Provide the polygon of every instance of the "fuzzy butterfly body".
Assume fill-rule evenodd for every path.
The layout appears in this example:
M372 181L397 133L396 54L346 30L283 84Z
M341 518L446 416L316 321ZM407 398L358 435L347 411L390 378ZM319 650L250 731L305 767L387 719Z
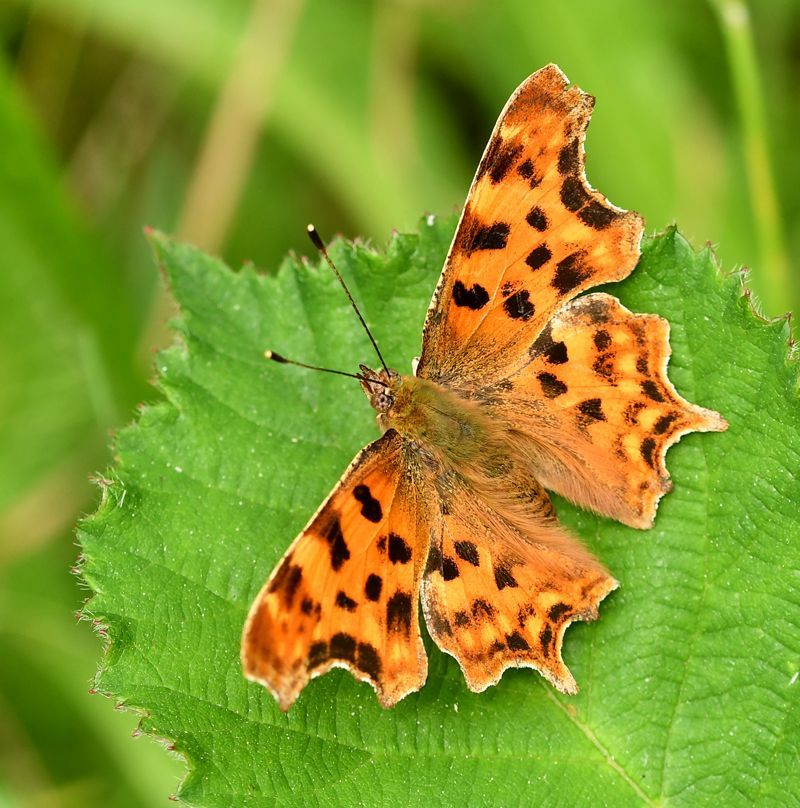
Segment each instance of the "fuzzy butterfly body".
M424 685L428 667L419 627L419 606L436 645L457 659L470 689L478 692L497 682L508 667L533 667L564 693L578 690L560 655L564 631L571 621L596 619L599 602L618 585L610 574L557 520L546 488L582 506L640 529L650 526L670 481L663 461L667 448L688 431L723 431L727 423L716 413L683 400L667 379L668 324L658 316L633 314L607 293L578 294L594 286L626 277L637 263L643 224L638 215L615 208L584 180L583 139L594 99L569 84L557 66L549 65L530 76L509 99L480 163L425 323L420 361L413 376L362 368L362 387L376 410L383 436L362 451L279 564L251 607L241 644L244 674L269 688L283 710L290 707L309 679L339 665L372 685L385 708Z

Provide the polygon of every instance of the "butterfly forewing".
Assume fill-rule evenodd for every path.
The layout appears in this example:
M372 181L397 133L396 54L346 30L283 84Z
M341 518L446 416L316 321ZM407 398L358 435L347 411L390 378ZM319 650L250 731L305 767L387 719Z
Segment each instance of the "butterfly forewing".
M527 349L557 308L588 287L626 277L636 264L643 225L638 215L615 208L585 181L583 142L594 99L569 85L563 73L553 64L534 73L519 87L503 111L478 169L427 318L418 374L468 392L507 375L527 360Z
M383 706L390 706L425 683L427 664L418 626L419 579L429 547L430 524L423 484L406 465L406 449L400 436L392 429L360 453L322 507L287 552L252 607L243 636L242 657L246 676L268 686L284 710L289 708L309 679L335 666L344 667L374 687Z

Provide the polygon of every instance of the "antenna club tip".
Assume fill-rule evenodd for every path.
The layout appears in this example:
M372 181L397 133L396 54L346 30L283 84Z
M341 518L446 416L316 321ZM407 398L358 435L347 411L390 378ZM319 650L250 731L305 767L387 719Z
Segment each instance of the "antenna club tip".
M281 355L271 350L265 350L264 355L266 359L274 361L281 363L287 363L287 360Z
M317 250L325 254L325 246L318 232L313 224L307 224L307 232L311 241Z

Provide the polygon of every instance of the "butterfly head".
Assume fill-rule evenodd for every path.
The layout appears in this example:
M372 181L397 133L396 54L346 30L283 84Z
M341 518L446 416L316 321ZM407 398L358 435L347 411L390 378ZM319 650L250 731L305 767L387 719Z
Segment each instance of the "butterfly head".
M371 369L362 363L360 366L361 386L371 405L378 413L379 424L396 402L397 394L400 385L401 377L396 371L383 369L375 370Z

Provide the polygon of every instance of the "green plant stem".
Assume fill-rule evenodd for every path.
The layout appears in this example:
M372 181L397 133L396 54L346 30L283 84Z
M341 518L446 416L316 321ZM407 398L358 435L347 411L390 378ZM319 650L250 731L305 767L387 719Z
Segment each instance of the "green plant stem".
M418 169L420 157L414 130L414 84L416 49L419 36L419 18L418 7L415 3L399 2L385 2L375 6L370 70L371 76L370 111L372 144L376 161L395 170L395 183L402 185L402 177Z
M752 32L749 8L744 0L709 0L711 7L717 14L724 39L742 127L743 149L760 256L760 263L755 278L762 277L759 287L766 313L776 315L786 309L791 298L789 269L781 223L781 215L772 177L767 138L767 124Z
M276 84L288 54L304 0L254 0L226 80L219 92L192 176L189 181L177 229L180 238L193 242L212 252L218 251L224 242L238 207L263 129L267 119ZM173 311L162 290L156 297L140 341L140 355L149 357L153 345L166 345L170 339L164 324Z
M254 0L249 21L246 25L227 80L218 98L186 197L178 231L180 236L212 251L218 250L223 242L237 208L266 118L276 82L289 50L303 0Z

